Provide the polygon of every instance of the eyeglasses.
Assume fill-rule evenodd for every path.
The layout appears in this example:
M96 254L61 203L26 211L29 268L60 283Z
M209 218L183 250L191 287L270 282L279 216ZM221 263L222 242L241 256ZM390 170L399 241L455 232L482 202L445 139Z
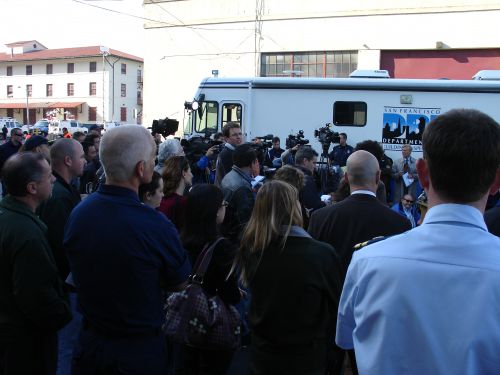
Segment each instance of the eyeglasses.
M23 136L23 134L21 133L12 133L12 135L17 136Z
M228 202L227 201L223 201L221 205L223 207L227 207L228 206Z
M413 203L415 201L411 200L410 200L403 198L403 200L409 203Z

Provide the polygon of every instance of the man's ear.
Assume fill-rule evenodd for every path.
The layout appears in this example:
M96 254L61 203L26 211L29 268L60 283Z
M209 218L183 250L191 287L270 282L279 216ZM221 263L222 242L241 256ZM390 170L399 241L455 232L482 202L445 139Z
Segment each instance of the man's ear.
M135 172L136 176L140 178L141 180L144 176L145 165L145 161L140 161L136 164L135 168Z
M490 188L490 192L489 190L490 195L493 195L497 193L500 189L500 168L497 168L495 179L491 187Z
M429 178L429 174L428 165L425 159L418 159L416 163L416 168L419 180L420 185L426 190L429 188L429 182L430 182Z
M72 164L72 158L68 155L67 154L64 158L64 164L67 166L71 166Z
M28 194L32 195L36 194L37 190L37 186L36 182L33 181L28 183L26 189L28 193Z
M376 174L376 185L378 186L380 182L381 171L379 169Z
M344 176L345 182L349 184L349 177L347 171L344 173Z

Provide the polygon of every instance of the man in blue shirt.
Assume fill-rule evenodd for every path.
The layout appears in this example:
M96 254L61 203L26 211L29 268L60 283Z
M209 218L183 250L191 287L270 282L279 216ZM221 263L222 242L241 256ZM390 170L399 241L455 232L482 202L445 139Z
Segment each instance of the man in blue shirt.
M165 336L160 332L164 314L162 309L163 289L182 290L190 272L190 262L180 243L176 229L164 215L141 203L138 197L138 185L150 182L153 172L156 147L150 133L143 127L131 125L113 128L106 133L101 141L100 156L106 175L106 183L74 209L66 226L64 243L78 295L78 300L83 316L83 327L74 355L73 375L118 373L158 375L166 373Z
M353 147L347 144L347 137L346 133L339 133L340 140L339 145L333 147L332 151L330 152L329 157L331 164L342 167L346 166L347 159L354 151Z
M451 111L441 115L428 124L422 138L424 159L418 159L417 168L420 181L427 194L429 208L422 225L407 232L367 246L354 253L346 278L339 307L336 341L342 348L355 350L359 374L500 374L500 287L500 239L487 231L483 215L489 193L498 191L500 184L500 125L488 116L478 111L461 109ZM468 171L467 179L463 179L463 170Z

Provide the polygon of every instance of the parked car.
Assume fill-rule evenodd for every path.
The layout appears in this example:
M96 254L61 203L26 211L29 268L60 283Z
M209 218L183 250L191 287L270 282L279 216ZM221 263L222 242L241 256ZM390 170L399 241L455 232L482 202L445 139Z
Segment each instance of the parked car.
M38 121L37 121L33 127L31 127L31 128L35 134L38 133L42 133L47 135L49 132L49 126L50 124L48 120L43 119Z

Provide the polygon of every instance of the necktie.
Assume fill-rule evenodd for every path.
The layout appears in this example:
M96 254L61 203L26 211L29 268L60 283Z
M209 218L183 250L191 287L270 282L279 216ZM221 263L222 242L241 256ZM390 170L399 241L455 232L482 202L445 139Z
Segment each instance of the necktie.
M406 157L404 162L403 169L403 170L405 173L409 171L408 157L407 159Z

